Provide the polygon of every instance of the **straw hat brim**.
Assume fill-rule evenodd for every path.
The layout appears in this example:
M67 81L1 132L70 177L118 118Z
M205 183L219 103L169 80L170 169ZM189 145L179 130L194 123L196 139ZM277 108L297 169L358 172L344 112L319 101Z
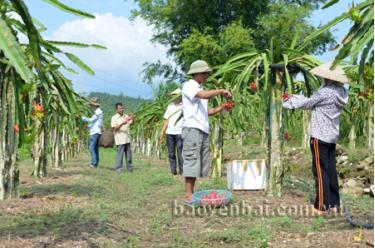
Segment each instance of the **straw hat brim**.
M326 63L321 65L310 70L310 71L312 74L321 78L332 80L343 84L348 83L350 83L350 81L348 77L346 75L344 71L341 67L342 66L337 65L335 69L333 70L330 69L332 62L328 62Z
M89 104L92 106L100 106L100 104L95 102L90 102Z
M212 72L212 69L210 68L199 68L195 69L190 69L187 73L188 75L200 73Z
M178 89L174 90L174 91L169 94L171 95L180 95L182 93L181 89Z

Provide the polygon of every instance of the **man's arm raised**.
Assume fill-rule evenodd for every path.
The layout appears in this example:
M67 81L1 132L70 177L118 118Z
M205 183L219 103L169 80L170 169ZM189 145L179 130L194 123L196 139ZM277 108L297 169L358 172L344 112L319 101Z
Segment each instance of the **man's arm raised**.
M203 99L208 99L215 96L219 95L223 95L224 97L229 99L230 98L232 97L231 93L229 91L222 89L218 89L216 90L205 90L199 91L196 95L196 97Z

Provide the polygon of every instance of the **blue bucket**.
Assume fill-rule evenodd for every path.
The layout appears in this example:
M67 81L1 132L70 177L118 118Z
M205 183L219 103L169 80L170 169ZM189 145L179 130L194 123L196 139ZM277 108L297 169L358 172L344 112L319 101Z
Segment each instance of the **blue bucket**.
M213 190L206 190L198 191L193 193L193 199L200 205L227 205L231 200L233 196L232 192L225 190L215 189L211 189ZM211 195L212 197L215 193L217 197L206 199Z

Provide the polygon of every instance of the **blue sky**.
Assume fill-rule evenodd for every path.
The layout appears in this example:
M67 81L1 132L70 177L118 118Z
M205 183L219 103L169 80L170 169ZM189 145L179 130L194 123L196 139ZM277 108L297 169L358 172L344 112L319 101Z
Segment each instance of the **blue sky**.
M59 0L69 6L91 13L105 13L109 12L116 16L122 16L129 17L131 14L131 9L137 8L132 0L66 0ZM32 15L48 27L47 33L50 33L64 23L80 18L65 12L61 11L41 0L25 0L26 3Z
M25 0L33 17L42 22L49 29L43 34L47 39L76 41L87 43L97 43L107 46L108 50L65 48L80 57L97 72L95 76L89 75L82 71L77 75L66 73L67 77L73 80L74 88L79 92L101 91L116 94L122 93L129 96L148 98L152 97L152 89L149 85L142 83L140 73L142 69L142 63L148 61L155 61L159 59L163 62L168 62L166 55L166 48L157 44L153 44L149 41L152 35L152 27L148 26L141 18L132 22L128 20L132 9L137 7L132 0L60 0L65 4L94 14L98 17L93 20L81 18L61 11L41 0ZM324 24L348 9L352 2L356 3L361 1L341 0L339 3L328 9L315 11L311 17L311 22L315 25ZM345 35L350 26L350 22L345 22L335 27L334 35L338 41ZM336 51L332 51L317 57L324 62L334 59Z

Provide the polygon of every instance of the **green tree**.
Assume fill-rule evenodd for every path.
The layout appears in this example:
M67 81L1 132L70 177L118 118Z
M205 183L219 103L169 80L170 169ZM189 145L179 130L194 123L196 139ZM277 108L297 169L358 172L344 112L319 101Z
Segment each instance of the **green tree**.
M183 70L187 70L192 62L197 61L197 56L212 65L216 65L224 63L228 58L233 56L236 54L248 51L254 47L254 43L251 35L253 30L244 28L241 22L234 22L223 28L225 29L214 36L208 27L203 34L197 30L194 29L190 36L183 40L180 45L180 50L175 53L176 59Z
M207 0L173 0L169 1L149 0L136 0L139 5L139 9L133 11L133 17L139 16L155 26L155 32L153 36L153 41L166 45L169 49L169 54L172 55L180 49L180 45L183 40L189 37L194 30L204 33L207 27L211 29L212 34L220 33L224 27L233 22L241 20L245 28L254 28L257 26L256 21L257 16L268 11L268 7L269 0L256 0L252 1L236 0L215 0L211 1Z
M313 9L318 9L320 5L321 4L327 1L325 0L280 0L278 1L276 0L275 3L282 3L287 4L291 3L300 5L301 6L308 6Z
M311 16L313 9L309 3L301 6L292 3L288 4L277 2L279 3L270 4L269 7L270 11L266 14L258 17L258 28L254 35L257 48L266 48L272 38L278 41L281 45L285 47L292 43L293 34L298 33L299 37L296 44L300 44L305 38L318 29L308 22L308 18ZM321 34L318 39L311 40L303 50L307 53L322 54L334 44L334 37L327 31Z
M212 1L204 0L175 0L169 1L147 0L137 0L140 9L133 10L133 17L140 16L150 24L154 25L153 41L165 45L168 49L168 55L175 60L177 66L180 66L182 71L186 71L189 61L204 57L209 57L208 61L217 66L216 61L222 61L221 57L227 53L227 57L240 53L244 50L241 45L238 50L234 52L235 46L227 47L232 42L238 43L247 41L240 37L247 36L247 31L251 30L249 41L253 40L258 49L266 49L271 38L282 32L284 37L288 37L295 26L304 31L314 31L314 27L308 23L307 18L322 0L271 1L257 0L252 1L232 0L216 0ZM166 76L166 81L173 81L177 79L183 79L183 74L170 64L165 65L158 61L146 63L143 73L148 82L152 82L153 76ZM324 52L333 40L331 34L319 37L307 50L315 52ZM279 22L278 18L287 18L292 18L295 22L287 22L280 30L276 25L272 25L266 20L270 18L275 22ZM241 31L237 25L241 25L242 33L234 35L237 38L229 39L229 31ZM227 40L220 38L222 32L226 32ZM267 28L267 32L260 36L263 28ZM302 41L305 32L301 32L300 36ZM290 44L290 38L287 38L285 44ZM278 10L275 15L272 11Z

